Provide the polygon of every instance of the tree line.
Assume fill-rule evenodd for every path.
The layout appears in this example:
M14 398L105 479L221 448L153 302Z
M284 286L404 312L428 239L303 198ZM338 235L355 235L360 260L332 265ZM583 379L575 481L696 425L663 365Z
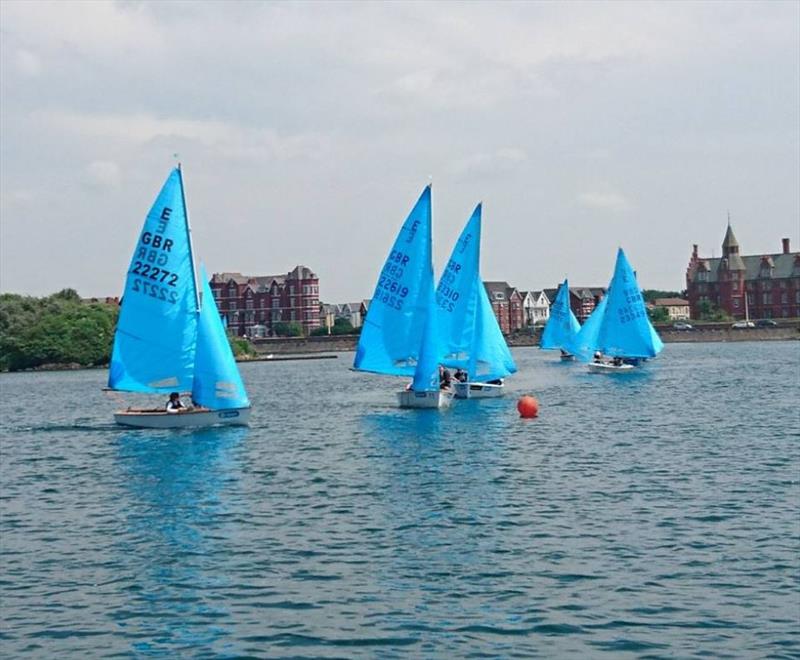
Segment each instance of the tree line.
M0 371L16 371L50 365L98 366L107 364L109 360L118 313L118 305L99 303L85 304L74 289L65 289L57 293L43 298L10 294L0 294Z

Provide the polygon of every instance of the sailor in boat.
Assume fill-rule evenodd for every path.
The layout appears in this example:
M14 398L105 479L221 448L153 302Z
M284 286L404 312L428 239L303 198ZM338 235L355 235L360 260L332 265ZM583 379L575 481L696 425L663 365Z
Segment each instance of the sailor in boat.
M467 372L459 368L455 371L454 377L457 382L468 382L468 376Z
M449 371L444 366L440 365L439 367L440 389L444 390L448 390L451 388L452 380L452 376Z
M593 358L593 362L599 364L603 364L604 362L602 354L600 351L595 351Z
M182 401L178 392L173 392L169 394L169 399L166 404L166 412L171 414L178 413L183 411L187 411L188 409Z

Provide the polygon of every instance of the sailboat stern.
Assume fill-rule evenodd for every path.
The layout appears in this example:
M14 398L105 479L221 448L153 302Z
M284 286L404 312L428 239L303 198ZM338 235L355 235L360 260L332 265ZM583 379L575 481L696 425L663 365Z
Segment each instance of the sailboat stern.
M503 396L504 392L504 384L500 383L466 382L460 382L455 384L455 397L461 399L474 398L495 398Z
M454 392L448 390L428 391L416 391L410 389L397 392L399 407L408 409L412 408L419 409L437 409L446 408L450 406L454 396Z

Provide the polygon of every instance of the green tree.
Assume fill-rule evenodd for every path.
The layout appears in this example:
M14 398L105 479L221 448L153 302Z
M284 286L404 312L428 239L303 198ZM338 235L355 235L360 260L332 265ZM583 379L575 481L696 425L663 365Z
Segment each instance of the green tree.
M699 303L697 307L699 316L699 320L712 321L728 321L732 318L725 312L709 301L705 300Z
M650 319L654 323L664 323L669 321L669 314L667 309L663 307L654 307L647 310L648 315Z
M645 302L652 303L659 298L683 298L685 292L657 290L650 290L646 289L641 292Z
M83 366L103 365L109 360L118 311L117 305L95 304L83 304L75 290L66 289L56 294L40 299L9 294L0 295L0 370L17 370L36 367L46 364L77 364Z
M272 330L275 335L281 337L298 337L303 336L303 331L302 326L295 322L279 322L274 324Z

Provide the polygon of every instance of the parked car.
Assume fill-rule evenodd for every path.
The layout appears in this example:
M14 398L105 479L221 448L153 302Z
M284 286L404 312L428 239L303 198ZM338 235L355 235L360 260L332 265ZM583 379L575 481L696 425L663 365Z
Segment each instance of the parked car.
M672 326L674 330L686 331L693 330L693 326L691 324L684 322L675 322Z
M734 322L731 326L731 328L736 329L746 329L755 327L755 323L751 321L743 320Z
M760 319L755 322L755 327L777 327L778 323L771 319Z

